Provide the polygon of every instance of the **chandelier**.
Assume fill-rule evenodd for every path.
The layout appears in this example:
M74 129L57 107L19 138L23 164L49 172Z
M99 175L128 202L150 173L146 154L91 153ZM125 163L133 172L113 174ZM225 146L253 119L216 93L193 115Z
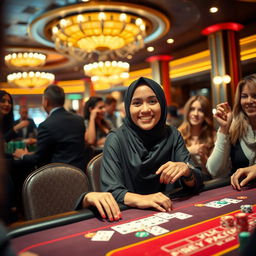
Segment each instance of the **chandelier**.
M145 37L146 23L143 19L138 16L123 13L113 12L91 12L82 14L69 16L69 17L61 19L52 29L53 40L54 40L56 49L63 53L84 59L87 58L91 58L93 54L97 54L101 60L105 60L109 56L113 58L115 55L119 57L125 57L135 52L144 47L144 43L143 38Z
M5 56L5 63L9 66L20 67L18 68L36 67L44 65L46 61L46 56L45 54L30 52L21 52L19 53L12 53Z
M92 82L99 84L103 84L112 85L121 84L125 79L129 78L129 63L120 61L104 61L106 62L101 61L100 62L96 62L85 65L84 66L84 71L86 75L91 77Z
M31 22L28 29L30 36L40 43L54 48L66 56L75 58L80 61L104 61L112 59L128 57L145 46L143 45L152 42L165 35L170 30L170 20L166 15L154 8L143 5L139 5L134 3L113 1L92 1L90 2L72 4L49 10L36 17Z
M21 87L26 88L32 88L45 87L49 85L54 82L55 77L54 74L50 73L42 72L36 71L38 72L29 71L31 72L21 72L9 74L7 77L8 82L12 85Z

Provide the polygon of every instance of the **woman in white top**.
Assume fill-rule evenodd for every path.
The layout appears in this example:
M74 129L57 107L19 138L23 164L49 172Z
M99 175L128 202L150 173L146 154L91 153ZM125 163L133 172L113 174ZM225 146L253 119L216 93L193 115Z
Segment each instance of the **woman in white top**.
M228 176L237 172L245 171L247 169L255 168L256 160L256 84L256 74L252 74L242 79L239 83L236 90L234 106L232 112L228 103L226 102L217 105L217 110L215 114L215 117L218 122L220 127L217 133L217 139L212 153L207 162L207 167L211 175L214 177Z

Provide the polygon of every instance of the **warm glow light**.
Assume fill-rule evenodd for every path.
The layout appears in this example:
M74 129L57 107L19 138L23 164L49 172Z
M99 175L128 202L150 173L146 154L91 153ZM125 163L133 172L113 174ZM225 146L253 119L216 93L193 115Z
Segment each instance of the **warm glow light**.
M153 52L154 51L154 47L150 46L151 47L147 47L147 51L149 52Z
M21 52L19 53L12 53L5 56L5 62L8 66L12 66L21 68L25 68L29 67L29 68L33 67L37 67L45 64L46 59L46 55L45 54L29 52Z
M213 79L213 83L217 85L221 84L222 83L227 84L231 82L231 78L230 76L226 74L227 75L221 76L215 76Z
M215 76L213 79L213 83L216 85L218 85L222 83L222 77L220 76Z
M212 13L214 13L218 12L218 8L216 7L212 7L208 10Z
M104 60L113 54L119 57L126 57L144 47L144 41L146 26L146 21L135 15L111 11L107 12L90 12L69 16L58 21L52 28L52 37L55 43L56 49L61 52L72 56L76 58L83 59L92 57L93 54L97 54L100 60Z
M54 82L55 77L53 74L44 72L35 72L31 71L29 72L21 72L9 74L7 77L8 83L10 83L12 85L21 87L26 88L30 88L45 87Z
M224 75L223 78L222 78L224 83L227 84L231 82L231 77L228 75Z
M168 40L167 38L167 43L170 44L174 43L174 39L170 38Z
M102 62L96 62L88 64L84 66L84 71L86 75L91 77L92 82L103 83L113 85L122 83L125 79L129 78L129 63L120 61L108 61Z

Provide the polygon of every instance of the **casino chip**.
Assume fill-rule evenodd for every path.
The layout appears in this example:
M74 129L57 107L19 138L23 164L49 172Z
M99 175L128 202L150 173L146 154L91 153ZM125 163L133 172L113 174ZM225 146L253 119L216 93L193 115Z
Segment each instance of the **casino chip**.
M203 207L205 205L203 204L194 204L194 206L199 207Z
M243 213L252 213L253 211L252 205L241 205L240 208Z
M93 238L91 237L95 236L96 233L87 233L83 236L86 238Z
M135 235L137 237L148 237L149 236L149 232L143 231L138 231L140 232L136 232Z
M235 218L232 216L221 216L220 223L222 227L231 228L229 227L234 227L235 223Z
M237 199L247 199L247 196L237 196Z

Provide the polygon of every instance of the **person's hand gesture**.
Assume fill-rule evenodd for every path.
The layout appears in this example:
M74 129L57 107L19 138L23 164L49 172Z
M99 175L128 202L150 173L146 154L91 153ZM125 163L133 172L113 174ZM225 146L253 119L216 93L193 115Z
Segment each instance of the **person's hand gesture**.
M214 116L218 123L219 123L220 127L220 131L225 134L228 134L229 130L232 120L232 113L231 108L227 102L223 103L221 103L217 105L216 110L216 112Z
M16 132L21 129L23 129L23 128L28 126L29 125L29 121L27 120L23 120L21 121L13 127L14 131Z
M232 185L234 189L241 190L241 187L245 186L248 182L254 179L256 179L256 165L255 165L244 168L239 168L231 177L231 185Z
M156 172L157 175L160 174L160 183L168 184L171 183L175 183L177 179L178 179L182 176L188 176L190 172L190 171L186 163L182 162L176 162L168 161L168 162L162 165Z
M121 213L118 205L112 194L108 192L89 192L84 196L83 203L83 207L86 208L90 206L90 205L95 206L98 210L102 218L104 219L108 218L111 221L115 220L119 220L121 217Z

